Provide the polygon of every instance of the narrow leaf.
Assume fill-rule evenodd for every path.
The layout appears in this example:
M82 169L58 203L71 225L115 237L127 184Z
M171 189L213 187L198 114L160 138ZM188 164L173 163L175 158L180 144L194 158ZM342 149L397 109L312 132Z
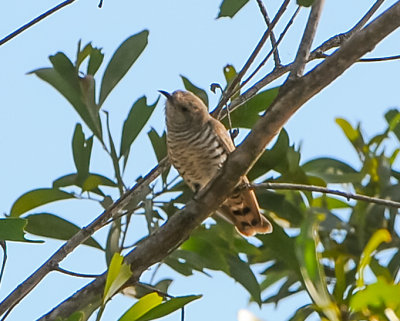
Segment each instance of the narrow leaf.
M297 0L297 3L299 6L308 7L312 6L314 2L314 0Z
M72 145L73 155L75 166L77 170L78 176L78 180L79 184L82 184L89 174L89 170L90 160L93 142L93 137L86 140L83 132L81 124L78 123L75 128L75 129L72 141Z
M375 312L379 308L382 312L386 309L392 308L394 310L400 310L400 284L391 284L387 282L384 278L378 277L377 282L373 284L367 285L365 289L359 291L352 296L350 302L350 306L353 311L362 311L368 308L372 308Z
M58 189L47 188L37 189L28 192L19 197L14 203L11 209L10 216L17 217L21 215L30 210L45 204L61 200L75 198L72 194L67 193Z
M319 261L320 255L315 248L318 243L317 224L323 219L323 215L319 215L317 216L308 216L302 225L300 234L296 240L296 255L300 265L300 270L303 277L306 288L310 296L315 303L331 321L340 321L339 317L340 313L337 305L333 302L327 289L326 277Z
M103 300L103 304L105 304L120 288L132 275L129 265L123 262L124 257L119 254L120 253L115 253L112 259L108 270L106 282L104 290Z
M127 311L124 314L118 321L135 321L139 319L145 314L157 306L161 304L163 298L156 293L157 292L153 292L144 296L137 302Z
M237 109L230 113L230 117L232 122L232 126L234 127L251 128L260 117L260 113L266 110L272 103L276 97L279 91L279 86L271 89L261 92L241 106ZM226 127L228 123L227 117L222 121Z
M218 13L218 18L225 17L232 17L250 0L224 0L221 5L220 8L219 15Z
M143 128L147 122L155 108L156 104L158 103L158 99L153 105L147 105L146 97L142 97L134 103L124 123L122 132L120 152L120 159L123 155L125 158L125 163L130 150L132 144Z
M391 236L388 230L384 229L377 229L371 237L364 249L361 256L360 262L358 266L357 273L357 287L362 287L364 284L364 271L366 267L370 262L372 257L373 252L376 250L381 243L385 242L387 243L391 241Z
M201 295L193 295L189 296L176 297L171 299L159 305L152 309L141 317L133 320L137 321L147 321L156 319L167 315L181 308L189 303L202 297Z
M0 219L0 240L3 241L9 241L32 242L43 242L41 241L34 241L26 239L24 229L27 223L27 219L13 218L8 217L10 218Z
M68 240L78 232L80 231L80 228L76 225L58 216L48 213L42 213L38 214L31 214L26 217L28 223L25 228L26 231L32 234L55 239L62 240ZM83 243L83 244L102 250L101 245L91 237Z
M243 261L237 256L229 255L227 259L229 265L230 275L245 288L249 292L252 297L252 299L256 302L261 306L261 293L259 284L253 272L249 266L249 264Z
M164 131L162 136L159 136L157 132L153 128L148 132L148 136L150 140L155 154L158 162L159 162L164 158L167 156L166 132ZM162 173L162 179L165 184L165 182L170 170L170 167Z
M98 70L102 63L104 58L104 54L100 51L102 50L97 48L92 48L92 50L90 54L90 57L89 62L87 68L87 74L90 75L94 76Z
M145 30L141 32L132 36L125 40L115 52L108 65L104 73L102 80L99 102L100 107L104 102L107 97L112 90L128 71L133 64L144 50L147 44L148 40L148 36L149 32Z
M183 82L185 89L193 93L202 100L207 107L208 107L208 96L205 90L202 89L196 86L186 77L182 75L181 74L181 78Z

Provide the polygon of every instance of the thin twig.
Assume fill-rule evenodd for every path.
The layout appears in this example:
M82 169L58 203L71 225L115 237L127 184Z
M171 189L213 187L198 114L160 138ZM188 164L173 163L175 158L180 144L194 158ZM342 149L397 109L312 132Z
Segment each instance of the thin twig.
M310 53L312 44L314 40L316 32L321 15L324 3L324 0L315 0L313 4L301 42L295 59L293 68L289 76L289 80L292 80L302 76L307 62L309 58Z
M343 42L347 40L364 26L383 3L386 0L377 0L371 8L367 12L357 23L356 25L346 32L337 35L329 39L322 44L314 50L310 57L311 59L315 59L319 54L326 52L326 51L335 47L339 47Z
M299 12L301 7L299 6L298 5L294 13L282 32L279 37L275 47L271 49L271 50L263 60L252 73L247 79L242 82L238 91L246 85L259 71L265 64L268 60L272 54L277 48L277 47L283 39L290 27L293 23L295 18ZM274 71L278 70L282 68L282 67L281 63L278 68L275 67Z
M129 206L129 205L136 197L141 197L141 193L147 192L146 186L149 184L159 176L168 164L168 160L164 159L151 171L131 189L87 226L83 228L64 244L41 266L7 296L0 304L0 315L7 313L37 286L47 274L53 270L56 265L60 262L78 246L90 237L93 233L101 228L114 216Z
M216 210L238 183L240 179L249 170L256 160L264 151L266 146L278 134L282 127L292 115L308 101L336 79L359 59L400 26L400 1L398 1L341 47L335 54L322 62L315 68L297 80L296 86L287 91L285 95L279 97L261 118L257 122L245 140L229 156L222 171L203 189L199 193L195 199L190 200L182 211L171 216L163 226L145 239L133 250L125 256L124 262L132 266L133 278L137 280L144 271L154 264L162 260L171 253L190 236L192 232L212 211ZM65 317L89 304L102 304L100 295L106 280L105 272L98 278L77 292L40 319L42 321Z
M47 11L24 25L0 40L0 46L7 42L21 33L47 17L52 14L56 12L66 6L74 2L76 0L67 0Z
M398 60L400 59L400 55L396 55L394 56L381 57L371 58L362 58L357 61L359 62L383 62L387 61ZM329 54L320 54L317 58L324 59L330 56Z
M4 274L5 267L7 259L7 248L6 241L2 240L0 240L0 246L2 247L3 251L3 258L0 273L0 283L1 285L2 278Z
M355 26L345 33L340 34L333 37L324 42L324 43L311 52L309 59L309 61L321 58L327 58L324 52L330 49L335 47L339 47L352 35L366 24L373 14L377 11L384 1L385 0L377 0L374 4ZM293 63L291 63L274 70L270 73L265 76L257 82L250 88L232 102L229 107L231 112L238 108L252 98L263 88L286 73L291 71L293 67ZM221 117L225 117L226 112L224 110L221 114Z
M357 200L368 202L391 207L400 208L400 202L373 197L359 194L355 194L342 191L338 190L335 190L319 186L298 184L286 183L262 183L258 184L253 184L249 186L252 188L263 188L275 190L292 190L303 191L320 192L320 193L337 195L345 198L348 200L352 199Z
M274 55L275 67L276 68L278 68L281 64L281 62L278 51L277 46L278 45L273 31L271 29L270 41L271 39L272 50ZM256 0L260 10L263 16L265 21L268 28L270 28L270 20L266 9L262 1L263 0Z
M137 282L135 285L143 288L150 291L155 292L161 296L164 297L170 298L174 298L174 296L169 295L169 294L162 291L158 289L157 288L145 283Z
M211 113L213 117L219 118L220 113L222 109L229 100L233 93L236 89L236 87L240 82L244 75L248 70L252 64L268 38L271 32L284 13L290 1L291 0L285 0L281 6L266 32L265 32L254 50L241 70L233 80L228 87L222 97L215 110Z
M97 274L85 274L69 271L64 269L60 267L55 267L54 270L62 273L68 275L76 277L89 278L96 278L100 276Z
M394 56L383 57L369 58L365 58L359 59L359 62L378 62L389 61L396 60L400 59L400 55L396 55Z

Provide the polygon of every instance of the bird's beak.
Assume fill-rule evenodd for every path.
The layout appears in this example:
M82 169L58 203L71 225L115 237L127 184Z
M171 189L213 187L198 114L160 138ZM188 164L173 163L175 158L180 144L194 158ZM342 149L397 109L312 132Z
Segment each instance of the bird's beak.
M172 98L171 97L171 94L165 91L161 90L158 91L168 99Z

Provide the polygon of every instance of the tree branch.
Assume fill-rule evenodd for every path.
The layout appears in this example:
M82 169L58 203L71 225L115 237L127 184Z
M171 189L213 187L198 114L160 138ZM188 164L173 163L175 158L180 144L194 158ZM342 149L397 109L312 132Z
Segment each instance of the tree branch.
M294 79L302 76L305 68L306 63L308 62L311 48L316 32L324 4L324 0L315 0L312 7L307 23L306 28L304 33L295 59L291 73L289 75L289 80L294 80Z
M250 187L255 189L262 188L276 190L287 190L306 191L317 192L327 194L331 194L341 196L349 200L351 199L363 201L391 207L400 208L400 202L373 197L359 194L355 194L337 190L334 190L327 188L319 186L298 184L286 183L261 183L259 184L251 184Z
M353 28L344 33L342 33L331 38L326 41L314 50L310 57L312 59L318 58L318 55L323 53L330 49L335 48L333 47L338 47L345 41L362 28L379 8L385 0L377 0L374 4Z
M384 0L377 0L374 4L355 26L345 33L337 35L329 39L310 53L309 61L322 58L327 58L328 56L324 52L335 47L339 47L352 35L357 31L360 30L371 17L379 8L383 4ZM274 70L261 79L245 92L234 100L229 107L230 113L252 98L263 88L286 73L291 71L293 67L293 63L291 63ZM227 111L223 110L220 116L224 117Z
M117 201L87 226L83 228L78 232L62 246L40 267L3 300L0 305L0 315L2 315L8 310L21 300L50 272L69 254L78 246L86 240L96 231L105 225L107 221L116 215L121 211L129 207L132 202L138 201L143 198L143 194L147 195L148 191L148 185L159 176L162 171L168 166L168 161L165 159L140 181L128 192L126 193Z
M299 12L301 7L299 6L298 6L295 11L291 18L280 35L278 40L276 44L262 61L255 69L250 75L250 76L241 83L240 86L239 90L236 91L239 92L241 88L242 88L254 77L265 64L273 53L274 53L280 43L283 39L290 27L293 23L295 18ZM279 64L279 66L275 65L274 72L281 69L283 65ZM228 107L231 108L232 104ZM225 115L224 112L223 115Z
M293 81L266 112L255 125L253 129L243 142L228 158L220 174L215 178L188 203L184 209L171 217L162 227L138 244L136 248L126 255L125 262L131 265L134 278L138 279L142 272L155 263L160 261L171 253L187 239L191 233L211 212L215 211L237 184L242 176L248 171L264 151L267 144L276 136L287 121L302 105L332 82L364 55L371 50L384 38L400 26L400 0L362 30L358 32L333 54L304 76ZM66 317L74 311L80 310L88 304L100 304L102 291L105 281L105 273L91 283L84 287L40 320L53 320L57 317Z
M0 46L7 42L21 33L47 17L52 14L56 12L66 6L74 2L76 0L67 0L47 11L16 30L0 40Z
M281 64L281 62L278 51L277 46L278 45L273 31L271 30L271 34L270 36L272 48L273 55L274 53L275 68L279 67ZM271 28L270 24L270 20L266 9L262 1L263 0L256 0L260 10L264 18L266 24L268 28Z
M225 92L224 92L220 102L218 104L214 111L211 113L213 117L219 118L220 113L225 104L227 103L230 98L243 77L248 70L262 48L272 31L272 30L280 19L285 11L290 1L291 0L285 0L278 11L275 17L271 23L270 26L263 35L259 42L242 69L240 71L230 84Z

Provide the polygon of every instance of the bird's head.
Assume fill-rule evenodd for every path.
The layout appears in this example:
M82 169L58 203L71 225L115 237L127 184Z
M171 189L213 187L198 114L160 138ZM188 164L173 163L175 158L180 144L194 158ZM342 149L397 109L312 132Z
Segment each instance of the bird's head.
M203 125L209 116L207 108L201 99L189 91L184 91L178 90L170 94L164 91L159 91L167 98L166 107L166 112L167 124L168 126L172 125L181 127L185 125L188 126L194 126Z

